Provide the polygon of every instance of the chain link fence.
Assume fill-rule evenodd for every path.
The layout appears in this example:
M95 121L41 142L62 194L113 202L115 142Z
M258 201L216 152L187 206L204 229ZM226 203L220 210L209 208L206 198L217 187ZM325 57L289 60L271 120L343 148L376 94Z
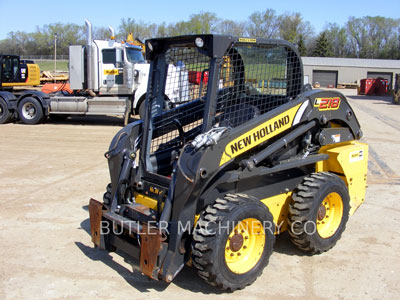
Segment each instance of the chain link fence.
M45 61L50 60L54 60L54 55L23 55L22 54L21 59L26 60ZM57 61L68 61L69 59L69 55L57 55L56 58Z

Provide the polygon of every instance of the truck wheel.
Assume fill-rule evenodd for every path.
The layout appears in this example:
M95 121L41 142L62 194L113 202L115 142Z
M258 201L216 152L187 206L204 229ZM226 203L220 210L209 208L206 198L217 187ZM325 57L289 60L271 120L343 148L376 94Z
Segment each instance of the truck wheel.
M10 121L12 116L12 114L9 110L6 102L1 98L0 99L0 124L4 124Z
M146 116L145 103L146 98L145 98L140 102L138 110L138 112L141 120L144 120L145 116ZM164 95L163 111L164 110L169 110L175 107L175 106L169 99L167 95Z
M255 198L242 194L228 194L222 199L218 198L213 205L209 205L203 212L198 221L193 235L192 252L193 265L197 268L199 276L212 285L224 290L233 290L241 289L255 281L261 274L266 265L272 252L275 239L273 218L267 207Z
M289 207L289 214L288 218L289 228L289 232L292 241L298 248L307 253L316 254L326 251L333 247L340 238L344 230L349 216L350 204L348 189L342 179L336 175L326 172L314 173L304 178L303 182L294 191Z
M141 120L144 120L146 114L145 109L146 105L145 107L145 100L141 101L141 102L139 106L139 110L138 108L139 115Z
M44 116L43 109L39 101L34 98L30 97L29 97L22 99L18 105L18 114L21 121L26 124L37 124L44 120Z

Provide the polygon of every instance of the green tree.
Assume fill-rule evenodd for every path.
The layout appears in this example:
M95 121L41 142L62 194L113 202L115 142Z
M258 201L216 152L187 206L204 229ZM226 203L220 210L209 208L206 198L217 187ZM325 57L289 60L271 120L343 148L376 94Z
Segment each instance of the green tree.
M329 23L325 28L324 32L325 32L327 38L331 43L333 47L333 52L335 57L345 57L349 56L350 51L349 48L350 48L348 38L345 27L340 27L338 24L334 23Z
M93 29L93 33L94 39L102 40L106 40L110 39L111 35L110 30L106 27L94 27Z
M79 44L84 43L84 27L74 24L66 24L57 23L45 25L41 28L37 27L36 31L32 33L19 32L10 32L7 39L5 39L1 44L0 52L21 55L52 55L54 52L54 45L55 35L57 32L57 54L62 55L68 55L69 45L74 44Z
M187 34L214 33L230 34L237 36L250 36L268 38L282 38L297 45L301 55L313 55L319 45L322 33L316 38L313 33L313 29L309 22L305 21L300 13L286 13L278 16L272 8L264 11L251 14L246 22L240 22L233 20L222 20L217 18L216 14L209 12L202 12L191 15L187 21L183 20L173 23L147 23L140 20L136 21L130 18L122 19L118 29L117 39L124 40L129 33L142 40L149 38ZM367 16L360 18L350 17L344 27L334 23L326 26L323 33L326 39L330 44L334 56L339 57L379 58L400 59L400 19ZM54 53L54 36L57 32L57 54L68 54L68 46L72 44L84 44L86 31L83 25L55 23L45 25L41 27L37 27L36 31L29 33L21 31L9 32L6 39L0 41L0 52L24 55L50 55ZM94 27L94 35L95 39L109 39L109 33L106 27ZM324 50L322 55L331 55L330 51Z
M191 34L204 34L216 32L215 31L218 20L215 13L205 12L200 12L199 14L195 14L190 16L190 18L188 22L188 28Z
M216 28L217 33L229 35L238 36L245 36L246 34L246 24L243 22L238 22L231 20L224 20L220 22L219 22Z
M322 57L333 57L334 55L332 45L328 39L327 40L326 32L322 32L317 39L315 48L313 52L313 56Z
M30 49L34 49L34 41L30 35L24 32L18 31L16 32L12 32L8 33L8 38L2 41L0 45L0 52L3 53L10 54L23 55L27 54Z
M199 34L216 33L217 29L218 22L219 20L214 13L206 12L200 12L199 14L195 14L191 15L188 21L180 21L174 24L170 24L168 27L168 32L170 36L188 34Z
M247 26L247 31L248 35L253 37L270 38L277 38L279 35L279 30L278 17L273 9L268 9L263 12L256 12L250 15L249 20Z
M43 39L44 43L40 47L47 45L49 54L54 54L54 39L56 33L57 35L57 54L68 55L69 53L69 45L76 44L83 44L85 41L85 27L70 23L66 24L58 23L46 25L41 29L40 29L44 38Z
M299 37L301 35L307 39L308 38L313 35L313 29L309 22L304 20L300 13L295 13L291 14L286 14L279 16L278 20L280 37L294 44L298 43Z
M305 43L304 37L301 33L298 38L297 46L300 56L306 56L307 54L307 49Z
M400 19L395 20L391 18L366 16L368 17L358 18L350 17L346 24L346 28L350 43L351 56L363 58L399 58L399 37Z
M124 17L122 20L121 18L121 23L119 26L119 34L116 36L120 39L121 39L125 40L130 33L132 33L133 37L142 40L155 37L157 34L157 25L154 23L146 23L142 21L136 21L130 18L125 19Z

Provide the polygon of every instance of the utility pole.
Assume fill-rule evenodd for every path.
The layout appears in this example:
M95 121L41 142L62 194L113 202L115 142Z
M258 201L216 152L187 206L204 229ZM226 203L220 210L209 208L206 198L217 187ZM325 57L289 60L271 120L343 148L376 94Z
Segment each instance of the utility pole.
M55 33L54 36L54 46L55 44L54 49L54 81L56 84L56 56L57 40L57 33Z

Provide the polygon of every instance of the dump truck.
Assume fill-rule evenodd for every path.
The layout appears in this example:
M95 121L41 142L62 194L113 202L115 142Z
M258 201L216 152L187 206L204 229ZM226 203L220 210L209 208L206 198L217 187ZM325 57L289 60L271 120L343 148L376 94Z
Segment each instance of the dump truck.
M126 42L116 42L114 29L110 27L110 40L94 40L90 21L86 20L87 36L86 45L70 45L69 50L69 77L72 94L59 93L48 95L39 91L25 90L17 92L9 89L14 86L27 86L40 84L35 79L39 80L39 69L37 65L29 63L25 66L19 63L19 58L14 56L4 56L0 87L8 89L0 93L0 124L10 121L13 116L18 118L25 124L36 124L41 122L48 116L58 120L73 115L115 115L124 117L124 123L127 124L131 114L137 114L143 109L146 96L149 70L149 64L145 61L140 43L129 36ZM182 82L178 82L166 92L163 107L167 109L178 104L177 97L181 89L180 85L184 85L185 70L176 66L171 72L178 72L182 78Z
M146 57L151 62L144 119L129 124L115 135L105 156L108 161L111 182L107 187L102 201L90 199L89 210L92 241L96 247L110 251L118 250L136 259L141 272L149 278L171 282L186 264L193 266L201 278L211 285L224 290L241 289L254 282L266 266L273 251L275 236L287 231L294 245L308 254L318 254L328 250L336 244L344 231L348 219L364 201L366 189L368 145L359 141L362 136L360 125L345 96L335 91L313 90L304 85L302 61L296 48L287 41L257 38L239 38L230 36L205 34L151 39L146 41ZM177 62L184 65L190 74L200 74L200 78L187 86L190 98L188 102L165 112L162 108L166 88L180 79L168 72L168 66Z

